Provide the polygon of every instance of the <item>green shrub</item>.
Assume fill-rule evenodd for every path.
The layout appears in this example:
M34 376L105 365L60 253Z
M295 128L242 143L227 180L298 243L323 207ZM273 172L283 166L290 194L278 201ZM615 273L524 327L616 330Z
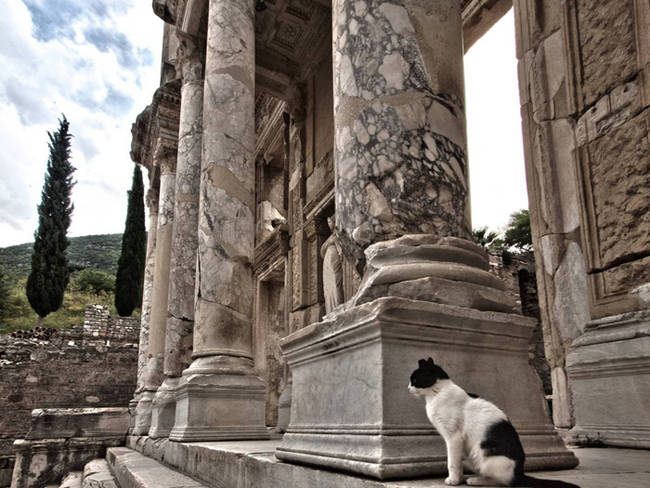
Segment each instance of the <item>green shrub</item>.
M74 274L72 278L71 289L77 291L88 292L98 294L102 292L109 293L115 291L115 276L112 275L103 271L89 269L85 269Z

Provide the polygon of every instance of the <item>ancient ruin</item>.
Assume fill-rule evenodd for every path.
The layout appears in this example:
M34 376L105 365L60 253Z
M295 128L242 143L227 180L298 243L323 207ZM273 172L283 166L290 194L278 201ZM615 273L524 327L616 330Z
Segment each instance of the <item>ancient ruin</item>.
M133 126L132 159L148 169L150 225L136 392L130 404L132 423L126 449L112 451L109 460L126 480L141 453L203 482L229 486L341 486L382 486L345 473L377 480L441 475L446 472L444 442L428 422L421 404L405 390L416 359L433 355L461 385L502 406L520 432L530 470L569 468L578 463L559 435L575 442L650 448L650 110L650 4L645 0L390 0L154 0L154 12L165 21L160 87ZM522 315L502 281L490 273L486 250L471 241L462 54L514 5L525 158L545 351L552 384L552 414L547 406L541 380L528 358L535 319ZM248 451L234 440L254 440Z

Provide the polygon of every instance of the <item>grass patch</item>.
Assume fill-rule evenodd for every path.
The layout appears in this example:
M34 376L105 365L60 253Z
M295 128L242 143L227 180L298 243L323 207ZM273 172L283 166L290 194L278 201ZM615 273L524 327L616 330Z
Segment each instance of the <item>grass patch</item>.
M110 315L117 315L114 305L114 293L103 291L95 293L87 289L78 289L75 285L75 281L71 280L65 293L63 303L59 310L47 315L41 324L37 324L39 317L32 309L26 296L25 287L26 279L22 278L10 284L10 293L6 309L0 319L0 334L5 334L19 329L28 330L38 325L43 327L62 328L83 322L85 306L93 304L108 306ZM141 310L137 309L132 316L139 319Z

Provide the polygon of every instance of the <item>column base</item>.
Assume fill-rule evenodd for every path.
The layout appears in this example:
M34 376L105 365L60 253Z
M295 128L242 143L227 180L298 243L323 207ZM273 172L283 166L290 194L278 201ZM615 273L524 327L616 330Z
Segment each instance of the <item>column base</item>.
M433 357L460 386L493 402L505 411L518 430L527 455L526 470L571 468L577 465L577 458L567 450L551 424L546 408L541 381L528 362L528 347L534 320L519 315L470 309L456 306L387 296L356 307L290 335L282 341L282 347L292 371L293 387L290 424L276 454L279 459L353 472L381 479L405 478L446 473L446 451L444 442L427 419L423 400L410 395L407 390L410 375L421 358Z
M145 390L140 394L140 398L135 409L135 418L133 424L133 430L132 428L133 435L147 435L150 429L151 424L152 402L155 391Z
M169 440L178 441L269 439L271 434L265 423L265 383L254 374L251 360L242 358L224 357L202 357L196 359L188 369L184 371L177 388L175 420L174 426L169 436Z
M645 310L608 317L591 322L583 335L574 341L567 356L566 365L574 405L575 427L569 431L572 441L585 445L606 445L650 449L650 311Z
M157 391L152 401L151 424L148 436L154 438L163 438L168 437L174 425L175 420L176 400L177 390L180 378L175 378L167 377Z

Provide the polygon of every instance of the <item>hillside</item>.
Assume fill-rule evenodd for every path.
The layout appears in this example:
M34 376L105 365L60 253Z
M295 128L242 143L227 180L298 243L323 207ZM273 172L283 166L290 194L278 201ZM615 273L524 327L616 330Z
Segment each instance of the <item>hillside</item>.
M103 235L94 235L75 237L70 238L70 245L67 252L69 262L72 267L96 269L115 275L117 270L117 263L120 255L122 234L107 234ZM28 277L31 266L32 243L27 243L0 249L0 263L8 273L16 278Z

